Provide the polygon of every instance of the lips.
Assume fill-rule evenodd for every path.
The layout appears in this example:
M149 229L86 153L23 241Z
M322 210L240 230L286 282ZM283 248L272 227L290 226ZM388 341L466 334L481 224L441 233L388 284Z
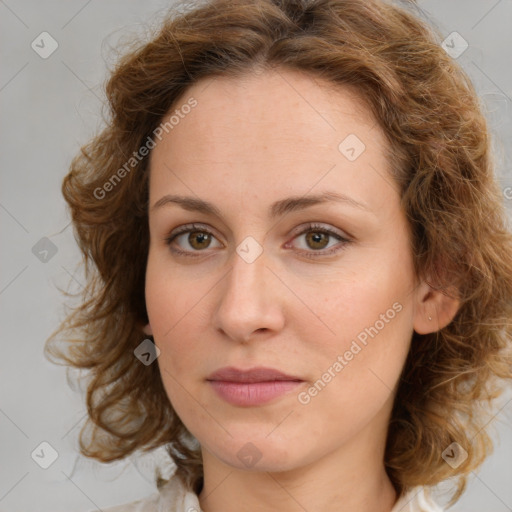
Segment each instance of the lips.
M264 367L257 367L245 370L238 369L233 367L225 367L214 372L206 379L207 381L220 398L232 405L243 407L262 405L285 395L299 386L304 381L296 376L286 374L278 370Z
M263 367L257 367L246 370L242 370L232 367L225 367L214 372L206 379L212 381L220 381L244 383L279 381L303 381L299 377L288 375L281 372L275 369Z

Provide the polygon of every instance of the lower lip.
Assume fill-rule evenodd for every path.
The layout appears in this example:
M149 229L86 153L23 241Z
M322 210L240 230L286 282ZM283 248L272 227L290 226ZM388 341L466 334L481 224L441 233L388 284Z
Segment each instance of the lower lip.
M267 403L276 398L284 395L297 388L303 381L279 381L257 382L246 382L246 383L227 381L209 381L209 382L217 394L228 403L238 406L255 406Z

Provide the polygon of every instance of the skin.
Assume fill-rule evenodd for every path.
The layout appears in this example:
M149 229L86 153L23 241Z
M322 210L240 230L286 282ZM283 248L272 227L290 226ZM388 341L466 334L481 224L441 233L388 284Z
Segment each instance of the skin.
M398 496L384 470L384 446L395 390L409 348L413 329L422 334L440 329L454 317L459 303L415 279L408 222L400 207L398 190L391 177L385 136L357 94L344 87L333 88L306 74L281 69L235 78L202 79L187 90L181 104L193 95L198 105L158 142L151 155L149 201L150 243L146 276L147 334L152 334L161 354L157 360L167 394L179 417L201 444L204 464L204 486L199 499L204 512L235 512L243 502L245 511L281 510L285 511L330 510L390 512ZM247 407L233 406L220 398L205 379L215 370L227 365L245 369L265 365L299 377L305 382L289 393L263 405ZM298 393L308 391L366 327L373 326L397 302L403 307L307 404L299 403ZM343 194L367 206L367 211L345 203L327 202L288 213L272 220L268 215L271 203L292 196L308 196L326 191ZM172 202L155 209L154 204L167 194L178 194L213 202L222 216L187 210ZM198 257L174 254L165 239L180 226L198 222L213 233L209 242L184 234L170 245ZM355 134L367 148L352 162L337 147L350 134ZM250 264L235 251L249 235L258 243L263 252ZM346 244L331 235L319 242L316 228L300 235L309 222L316 222L350 240ZM249 442L260 459L250 468L236 455ZM341 249L333 254L314 256L336 247Z

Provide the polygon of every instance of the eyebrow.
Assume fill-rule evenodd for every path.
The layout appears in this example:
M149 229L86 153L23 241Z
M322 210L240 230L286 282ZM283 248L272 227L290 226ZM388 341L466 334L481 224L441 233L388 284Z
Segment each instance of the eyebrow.
M328 191L316 195L300 196L293 196L274 202L271 206L269 212L270 219L276 218L288 213L304 209L316 205L332 202L342 203L348 206L372 213L372 211L366 204L359 202L348 196L339 193ZM152 206L151 210L155 210L170 204L177 204L187 210L213 215L222 218L222 215L219 209L211 203L198 198L178 195L166 195L161 198Z

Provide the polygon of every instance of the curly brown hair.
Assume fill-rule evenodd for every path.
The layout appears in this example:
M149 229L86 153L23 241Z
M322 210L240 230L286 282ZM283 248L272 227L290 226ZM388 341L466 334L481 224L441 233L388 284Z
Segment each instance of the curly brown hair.
M462 68L442 49L439 33L407 4L400 7L378 0L211 0L180 11L179 5L165 20L151 40L131 49L119 62L105 86L111 114L103 131L80 150L63 182L62 191L70 209L77 242L82 252L87 283L81 302L46 342L45 354L74 367L88 369L87 405L89 417L80 434L81 453L104 462L120 459L139 449L146 451L165 445L177 466L177 474L196 490L203 476L200 451L172 407L164 389L158 365L144 366L134 356L134 350L145 337L143 327L148 321L144 296L148 242L148 151L141 152L168 112L178 105L190 85L205 77L225 76L234 77L275 67L302 71L333 84L355 87L372 112L392 147L394 177L400 188L402 206L410 224L416 274L444 294L456 289L461 306L452 322L438 332L422 335L414 333L392 410L385 456L385 468L399 494L416 485L433 485L455 475L458 484L452 503L464 492L467 476L490 452L492 445L485 429L490 405L512 373L512 240L492 162L490 133L475 90ZM445 463L440 454L454 441L468 451L468 458L455 470ZM64 345L56 344L56 335L66 333Z

